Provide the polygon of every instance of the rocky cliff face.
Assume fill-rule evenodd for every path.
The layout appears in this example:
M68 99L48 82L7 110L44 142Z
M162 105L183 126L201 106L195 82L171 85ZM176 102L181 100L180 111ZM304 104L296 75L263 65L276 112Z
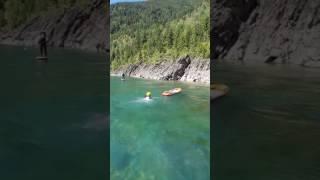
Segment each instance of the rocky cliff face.
M210 83L210 61L207 59L192 59L188 57L182 57L175 61L164 61L160 63L154 65L142 64L144 63L138 64L130 65L121 69L111 72L115 75L121 75L123 72L127 76L142 78L160 80L176 80L188 82L194 82L208 84Z
M73 7L75 8L66 9L62 12L44 17L39 16L32 19L13 31L0 33L0 44L19 45L30 46L37 45L37 40L41 31L45 31L47 33L48 45L55 47L61 47L76 48L90 50L95 50L98 43L104 49L109 49L109 15L106 7L108 3L103 0L93 0L91 4L85 8Z
M273 63L296 64L305 66L320 67L320 0L271 0L212 0L211 21L212 27L211 31L212 39L212 58L216 60L229 61L235 61L247 63Z

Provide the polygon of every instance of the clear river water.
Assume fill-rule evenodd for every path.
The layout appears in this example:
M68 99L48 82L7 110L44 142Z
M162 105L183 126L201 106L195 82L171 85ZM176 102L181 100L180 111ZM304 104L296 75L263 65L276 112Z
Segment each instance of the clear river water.
M1 84L0 93L0 179L5 180L41 180L72 180L105 179L108 175L108 142L107 113L109 109L109 86L107 76L107 65L105 55L74 50L53 49L49 48L49 62L39 62L34 59L39 54L38 49L18 47L0 46L0 80Z
M110 135L111 139L110 143L111 149L111 179L114 180L183 180L208 180L210 173L210 128L209 87L191 84L130 78L125 81L121 81L119 77L111 77L111 126ZM175 87L182 87L182 93L169 97L165 97L160 95L162 91L171 89ZM147 91L151 91L153 96L152 100L144 100L144 95Z

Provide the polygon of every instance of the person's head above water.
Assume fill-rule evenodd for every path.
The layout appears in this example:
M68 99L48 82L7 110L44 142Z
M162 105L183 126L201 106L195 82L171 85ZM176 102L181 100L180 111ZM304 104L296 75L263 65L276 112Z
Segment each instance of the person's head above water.
M40 31L40 36L44 38L46 37L46 32L42 31L41 33Z
M146 97L151 97L151 92L150 91L146 92L146 96L145 94Z

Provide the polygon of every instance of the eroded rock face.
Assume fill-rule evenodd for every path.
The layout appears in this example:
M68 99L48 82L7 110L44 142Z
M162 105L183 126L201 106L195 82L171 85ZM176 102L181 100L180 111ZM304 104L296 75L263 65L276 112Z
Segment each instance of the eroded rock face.
M196 82L204 83L209 84L210 82L210 61L207 59L193 59L190 64L185 70L185 72L181 79L181 81Z
M320 66L320 0L314 0L241 0L237 1L231 0L213 0L212 9L212 16L211 23L213 27L211 31L214 36L212 39L212 59L219 59L225 61L241 61L247 63L288 63L315 67Z
M188 57L182 57L175 61L169 61L165 60L158 64L153 65L147 64L138 64L130 65L127 67L122 68L112 72L115 75L121 75L123 72L127 76L142 78L160 80L177 80L189 82L194 82L208 84L210 83L210 61L207 59L192 59Z
M0 32L0 43L3 44L16 45L33 46L37 46L37 40L41 31L45 31L47 33L48 45L55 47L64 47L91 50L96 50L96 47L99 43L102 49L109 49L109 15L106 8L106 2L103 0L93 0L91 4L83 9L76 7L70 9L66 9L62 12L44 17L36 17L14 30L9 32Z
M254 9L257 5L257 0L211 0L211 48L211 53L214 58L224 57L232 47L234 43L238 40L239 34L239 29L242 23L246 22L248 18Z

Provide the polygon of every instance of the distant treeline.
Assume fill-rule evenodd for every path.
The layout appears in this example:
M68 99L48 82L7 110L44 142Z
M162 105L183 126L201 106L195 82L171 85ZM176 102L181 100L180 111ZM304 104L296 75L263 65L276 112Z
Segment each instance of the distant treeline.
M138 62L155 63L165 59L173 59L183 55L189 55L195 57L209 58L209 53L210 49L209 44L209 16L210 10L209 0L164 0L159 2L152 1L140 3L117 4L111 7L111 50L112 68L117 68L120 66Z
M43 15L47 13L53 13L56 11L71 7L76 5L83 6L87 5L90 1L91 0L0 0L0 27L14 28L22 24L23 23L27 20L35 16L39 15Z

